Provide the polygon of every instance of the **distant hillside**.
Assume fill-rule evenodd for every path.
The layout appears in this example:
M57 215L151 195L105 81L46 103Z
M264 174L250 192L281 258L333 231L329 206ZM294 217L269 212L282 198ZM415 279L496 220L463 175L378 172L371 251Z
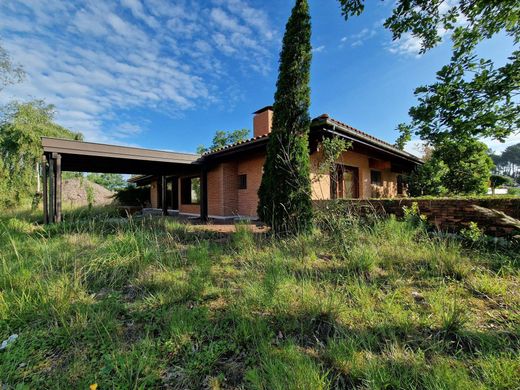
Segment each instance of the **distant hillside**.
M85 179L74 178L74 179L63 180L63 193L62 198L64 206L73 206L75 207L86 206L90 203L94 205L107 205L113 202L113 198L114 192L111 191L100 185ZM90 202L87 188L90 188L91 197Z

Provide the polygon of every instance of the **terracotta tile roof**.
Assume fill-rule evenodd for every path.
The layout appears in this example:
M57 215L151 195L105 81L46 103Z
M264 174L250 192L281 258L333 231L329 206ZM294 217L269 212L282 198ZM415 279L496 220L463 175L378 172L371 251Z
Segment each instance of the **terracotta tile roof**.
M355 128L349 125L335 119L330 118L328 114L324 114L314 120L324 120L334 125L334 124L346 129L351 132L364 138L374 142L380 144L393 151L399 154L416 159L417 161L421 161L420 158L412 154L402 150L387 142Z
M269 134L264 134L266 135L263 135L251 138L228 145L225 146L205 153L201 156L213 155L212 154L226 150L242 145L248 144L253 142L264 138L268 138Z
M311 125L320 122L325 122L329 124L335 125L345 129L352 133L377 144L379 144L392 151L401 155L420 161L422 160L414 155L401 150L389 143L342 122L332 118L327 114L323 114L311 120ZM268 138L268 134L255 137L229 145L223 147L203 154L203 156L207 156L244 145L246 145L264 138Z

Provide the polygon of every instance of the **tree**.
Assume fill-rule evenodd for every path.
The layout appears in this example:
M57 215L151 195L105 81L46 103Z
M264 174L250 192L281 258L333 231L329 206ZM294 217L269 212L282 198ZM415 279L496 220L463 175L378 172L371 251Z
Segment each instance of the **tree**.
M494 173L500 175L508 176L516 180L520 185L520 142L519 144L508 146L501 155L490 153L490 157L491 157L495 165Z
M435 196L444 196L448 191L444 184L444 176L448 173L449 169L443 161L432 157L422 165L415 168L410 175L408 179L408 187L409 195L414 197L419 196L424 196L428 195Z
M491 137L500 140L519 131L520 126L520 109L518 97L520 82L520 52L515 48L520 40L520 7L517 0L486 1L476 0L462 0L455 2L448 0L397 0L392 14L385 22L384 26L392 31L395 40L409 33L420 40L422 53L436 46L445 34L451 33L453 46L451 61L437 73L437 82L431 85L417 88L415 92L420 104L409 111L412 119L411 124L398 126L401 132L400 143L411 138L412 133L418 135L424 140L430 141L435 146L446 139L458 139L462 142L469 138ZM514 48L505 64L497 68L492 61L477 57L476 52L477 45L484 40L489 39L502 33L512 37L515 43ZM339 0L346 18L362 13L365 7L364 0Z
M263 176L259 192L258 214L263 221L270 225L276 234L291 234L308 231L312 225L312 210L310 180L310 163L308 137L310 126L309 108L310 104L310 68L312 56L310 14L307 0L297 0L286 26L280 58L279 73L273 108L274 113L272 131L269 138Z
M496 188L503 186L513 186L514 182L512 178L507 176L495 175L491 175L490 180L490 184L492 191L493 196L495 193Z
M212 142L212 145L208 148L201 144L197 149L197 153L202 155L202 154L220 149L228 145L247 140L249 137L250 131L247 129L239 129L241 130L228 131L224 131L220 130L216 132Z
M91 173L87 175L87 179L92 182L96 183L112 191L116 191L124 188L127 186L127 182L126 182L121 174L99 173Z
M24 72L22 67L13 63L9 55L5 49L0 45L0 92L7 86L22 81L24 76Z
M33 101L28 103L10 103L4 110L0 116L0 156L3 164L1 176L5 177L6 188L0 195L0 206L15 206L35 193L37 183L39 175L39 163L43 152L41 144L41 136L47 136L74 139L78 140L82 138L81 134L75 133L60 126L53 122L54 112L54 106L46 104L42 101Z

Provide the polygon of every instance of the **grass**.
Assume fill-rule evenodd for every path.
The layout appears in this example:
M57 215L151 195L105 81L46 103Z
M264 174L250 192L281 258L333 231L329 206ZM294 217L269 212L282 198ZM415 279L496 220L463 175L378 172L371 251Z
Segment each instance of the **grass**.
M331 218L311 235L282 240L252 234L245 225L239 225L234 235L207 233L169 219L120 220L109 209L69 212L63 224L46 227L33 223L41 217L32 213L5 214L0 220L0 342L15 333L20 337L0 353L0 384L12 388L86 388L95 383L101 388L139 389L144 388L201 389L320 389L343 388L386 389L514 389L520 386L520 301L518 248L495 250L480 246L466 247L453 237L434 236L410 222L387 219L364 224L350 218Z

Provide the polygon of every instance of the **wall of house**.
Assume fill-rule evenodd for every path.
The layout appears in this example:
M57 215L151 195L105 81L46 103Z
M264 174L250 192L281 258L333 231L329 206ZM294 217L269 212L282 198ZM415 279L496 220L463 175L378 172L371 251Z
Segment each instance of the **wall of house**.
M154 208L158 208L159 203L159 199L158 184L157 180L153 180L151 183L150 188L150 197L151 207Z
M265 156L262 155L243 160L238 163L238 171L236 176L238 180L238 175L247 174L247 189L238 189L238 181L236 184L238 195L238 214L242 216L255 217L257 216L257 208L259 200L258 193L261 183L263 171L263 167L265 160Z
M212 169L208 173L208 216L230 217L238 215L238 193L237 189L238 185L238 162L225 162L227 163L222 163Z
M397 178L398 174L394 173L389 169L382 169L381 172L383 186L373 186L371 182L371 169L368 155L363 154L350 151L342 152L341 156L336 163L358 168L359 174L359 196L362 200L374 197L397 197ZM330 199L330 175L320 172L320 163L322 159L322 151L317 151L311 155L311 172L312 200L323 200Z

